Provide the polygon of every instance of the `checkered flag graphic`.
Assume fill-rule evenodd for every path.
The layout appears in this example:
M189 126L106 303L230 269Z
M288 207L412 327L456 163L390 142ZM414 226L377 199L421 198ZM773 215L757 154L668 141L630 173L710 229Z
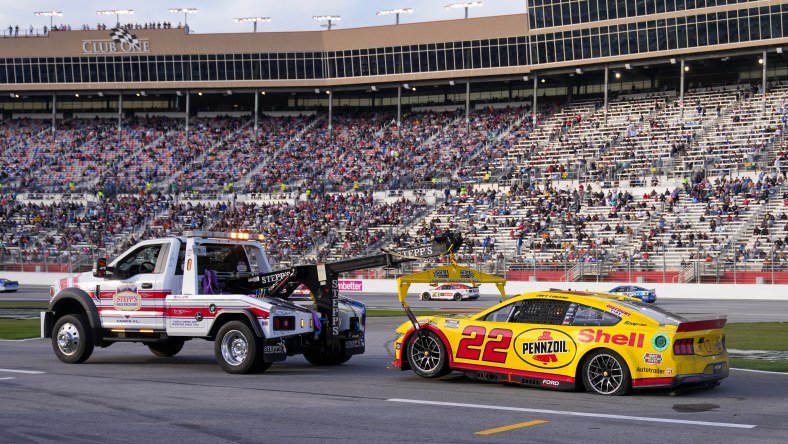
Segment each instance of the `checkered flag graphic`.
M128 43L131 48L140 49L140 42L138 38L124 29L120 28L112 28L110 34L110 36L113 41L119 44L124 42Z

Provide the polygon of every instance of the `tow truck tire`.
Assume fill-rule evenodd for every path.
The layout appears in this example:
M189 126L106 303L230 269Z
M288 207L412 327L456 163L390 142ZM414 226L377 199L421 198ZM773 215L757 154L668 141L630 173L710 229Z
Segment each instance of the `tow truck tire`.
M409 343L407 349L408 361L415 374L425 378L435 378L443 376L451 372L448 361L447 350L441 339L433 332L427 331L421 334L415 333Z
M72 315L66 315L58 319L53 326L52 343L53 349L56 355L62 362L71 364L76 363L82 363L90 357L94 349L94 343L89 329L89 325L84 316L77 314Z
M346 355L343 353L329 353L321 351L311 350L305 350L303 355L308 362L315 366L331 366L343 364L348 361L351 357Z
M453 298L455 302L456 301L461 301L462 299L462 295L460 293L456 293Z
M423 292L421 296L421 300L425 301L429 301L431 298L431 296L429 292Z
M148 344L148 347L152 353L156 356L161 357L170 357L174 356L180 352L184 346L185 340L181 338L170 338L163 342Z
M257 337L252 330L244 321L230 321L223 325L219 330L216 337L214 346L216 358L222 369L231 374L245 374L261 372L272 365L263 360L263 339Z

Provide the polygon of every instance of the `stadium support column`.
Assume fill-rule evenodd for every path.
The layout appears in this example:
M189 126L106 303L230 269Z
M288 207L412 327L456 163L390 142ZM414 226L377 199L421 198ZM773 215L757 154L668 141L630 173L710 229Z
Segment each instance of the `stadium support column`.
M532 115L532 125L535 130L537 123L537 89L538 75L534 73L534 80L533 78L534 83L533 92Z
M679 99L680 111L680 119L683 120L684 116L684 90L685 68L685 62L682 57L680 65L680 95Z
M328 102L328 113L329 111L328 121L329 139L333 138L332 137L332 129L333 107L333 90L329 89L328 92L329 99Z
M254 133L255 141L257 141L258 137L258 124L259 102L259 93L257 89L255 89L254 92Z
M605 125L607 125L607 88L610 72L606 64L605 66L605 104L601 106L603 106L602 110L605 114Z
M56 127L56 95L57 94L53 93L52 98L52 118L51 125L53 136L53 140L54 142Z
M120 146L122 141L122 120L123 98L123 92L119 92L118 105L118 122L117 126L118 132L118 146Z
M401 100L402 86L398 84L397 87L397 131L398 146L401 146Z
M766 99L767 83L767 53L764 49L762 56L763 63L762 64L762 104L761 111L765 113L767 97Z
M185 115L185 142L187 147L188 145L189 131L189 125L190 103L190 91L186 89L185 95L186 93Z
M466 135L470 133L470 118L469 114L470 110L470 80L468 77L466 84L466 104L465 109L466 113L465 117L466 129Z

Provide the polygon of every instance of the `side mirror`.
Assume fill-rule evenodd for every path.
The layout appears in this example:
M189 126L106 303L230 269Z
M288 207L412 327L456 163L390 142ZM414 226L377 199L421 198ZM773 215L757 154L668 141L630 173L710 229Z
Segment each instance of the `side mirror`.
M98 258L95 265L93 269L93 276L102 278L106 277L107 271L107 258Z

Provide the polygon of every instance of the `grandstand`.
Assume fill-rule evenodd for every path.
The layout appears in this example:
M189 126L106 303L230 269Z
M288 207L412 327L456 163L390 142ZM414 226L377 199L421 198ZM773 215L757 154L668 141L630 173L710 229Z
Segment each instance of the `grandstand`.
M529 2L529 14L322 32L199 35L172 29L134 30L148 45L100 54L83 43L110 39L104 30L86 30L0 40L0 145L5 163L0 175L0 262L7 271L67 271L89 267L97 256L114 255L141 238L174 234L191 229L246 229L264 232L272 259L279 264L335 260L387 247L419 244L446 230L460 230L467 236L458 260L513 279L576 281L788 283L788 198L785 130L788 122L788 66L782 49L788 45L788 2L646 2L657 9L639 11L640 3L610 11L591 1L586 12L562 8L568 1L544 2Z

